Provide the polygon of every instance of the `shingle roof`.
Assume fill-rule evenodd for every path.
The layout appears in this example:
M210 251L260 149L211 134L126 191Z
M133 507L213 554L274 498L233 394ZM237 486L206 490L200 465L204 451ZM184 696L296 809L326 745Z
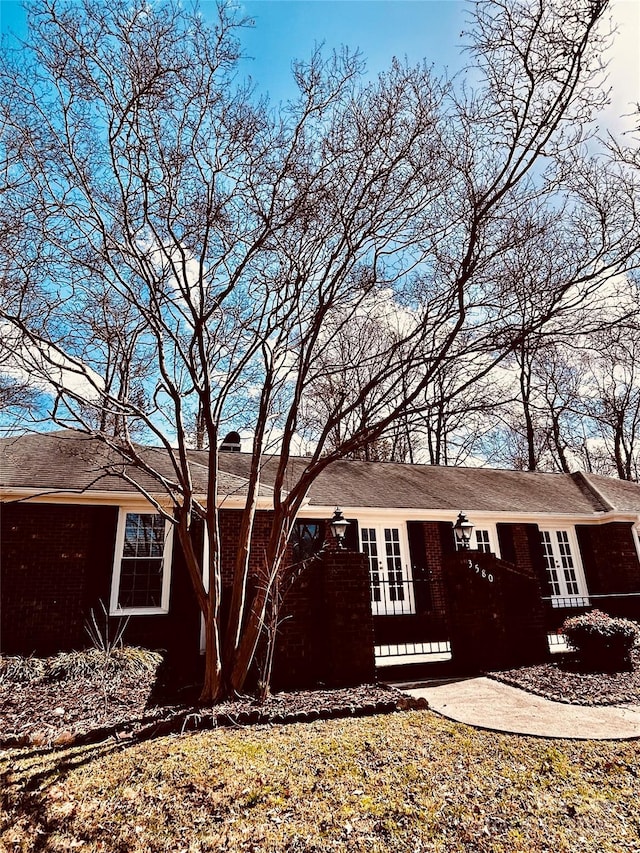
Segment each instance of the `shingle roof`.
M640 487L638 483L592 474L584 474L584 478L591 484L604 499L611 509L623 512L640 512Z
M309 507L336 505L367 508L401 508L427 510L459 510L480 512L592 514L606 511L609 507L598 495L597 491L585 488L572 475L495 469L417 465L338 460L323 471L311 487L309 494ZM246 476L251 457L247 454L231 453L221 455L220 467L239 476ZM629 482L624 490L625 502L614 508L624 511L640 511L640 486ZM263 467L263 480L272 484L276 459L266 458ZM599 492L604 493L600 481L604 480L612 493L619 491L616 481L597 477ZM297 469L306 465L308 460L298 458L293 460L290 467ZM633 504L632 494L638 503L637 509Z
M339 501L346 506L360 505L364 506L401 507L439 510L490 511L513 513L535 513L554 512L591 514L602 510L580 490L569 476L563 475L491 469L418 465L405 465L390 463L364 463L341 461L328 469L311 492L311 500L315 503L332 503L331 495L339 489L343 492Z
M310 508L340 505L353 508L402 508L429 511L501 512L513 514L544 513L592 515L610 510L640 514L640 485L605 477L580 474L571 475L491 469L365 462L339 459L323 471L312 486L308 497ZM116 456L100 441L74 432L62 431L0 440L0 485L9 488L28 488L40 491L90 491L135 492L136 488L112 472L122 467ZM244 495L251 462L250 454L228 452L219 455L220 495ZM196 491L205 492L207 452L189 451ZM261 496L270 496L278 461L277 457L263 457ZM158 449L140 448L140 452L168 477L173 476L167 453ZM129 465L126 472L153 495L162 492L155 480ZM307 458L294 457L289 464L285 488L289 488L309 462Z
M72 431L47 432L0 439L0 486L7 488L24 488L42 492L60 491L78 493L99 491L104 492L137 493L136 483L147 492L157 496L163 494L163 489L156 479L130 463L124 463L120 455L98 439ZM156 448L137 447L141 458L170 482L176 479L168 454L164 451ZM220 492L225 495L246 494L246 481L231 474L222 473L220 479ZM191 471L195 491L202 494L206 491L207 468L194 459ZM119 472L125 473L133 482L119 476Z

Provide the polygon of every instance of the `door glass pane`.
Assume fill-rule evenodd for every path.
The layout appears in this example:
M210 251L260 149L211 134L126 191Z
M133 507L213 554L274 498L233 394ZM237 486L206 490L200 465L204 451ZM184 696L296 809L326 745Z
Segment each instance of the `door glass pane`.
M555 560L550 532L543 529L541 532L541 539L546 569L552 595L561 595L558 573L556 569Z
M386 558L389 588L389 599L392 601L404 601L404 590L402 560L400 551L399 530L396 528L384 528Z
M381 602L381 587L380 568L378 560L378 555L376 529L362 527L362 544L363 552L368 556L371 579L371 593L372 601L377 602Z
M566 587L566 591L568 595L576 595L579 591L573 558L570 547L568 532L564 530L560 530L555 532L557 533L558 549L561 565L563 570Z
M405 546L401 527L387 527L382 524L368 527L360 526L360 535L362 550L368 559L371 582L371 596L373 613L377 616L391 616L416 612L410 568L407 563L407 556L404 552Z

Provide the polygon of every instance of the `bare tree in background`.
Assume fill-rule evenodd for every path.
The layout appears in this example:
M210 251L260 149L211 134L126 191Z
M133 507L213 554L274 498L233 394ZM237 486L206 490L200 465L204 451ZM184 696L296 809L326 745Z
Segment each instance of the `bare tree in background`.
M617 324L593 336L583 358L583 388L582 412L591 421L590 440L586 446L589 466L602 473L613 473L622 480L638 480L640 469L640 326L637 321Z
M637 479L640 378L638 363L640 337L638 324L640 292L632 276L627 280L610 283L601 299L589 301L578 310L572 320L553 336L530 336L523 341L515 358L506 363L498 381L505 391L505 401L496 409L496 417L482 447L482 456L497 464L521 469L568 472L579 469L626 479Z
M395 423L428 407L427 390L442 372L457 376L460 395L516 349L522 338L572 309L599 280L629 267L637 225L633 205L621 197L596 253L581 239L573 241L571 275L553 277L522 320L521 284L509 275L513 259L563 209L562 230L580 219L585 201L566 182L561 159L585 139L588 119L605 100L600 83L604 0L477 3L468 40L479 83L472 89L398 63L372 82L363 79L358 58L347 53L325 59L319 52L293 69L299 95L279 110L260 100L237 76L239 24L223 6L214 25L172 0L158 3L41 0L30 11L30 48L4 54L0 71L5 173L12 177L2 201L22 223L2 249L2 318L23 335L25 359L55 387L50 415L55 423L98 436L135 470L153 476L172 508L146 494L176 527L205 624L206 668L202 699L212 701L244 688L272 596L286 570L286 549L293 523L312 482L331 461L373 445ZM218 446L229 426L252 428L253 447L233 583L222 624ZM273 434L280 436L271 532L255 594L248 591L249 566L264 447ZM194 425L209 458L205 495L196 490L189 444ZM208 590L190 533L195 518L203 518L209 539ZM163 449L173 468L168 476L132 440L132 429ZM314 450L300 474L293 475L289 459L300 436L314 440ZM319 389L331 387L331 403L319 418L311 411ZM365 331L380 321L380 305L386 306L387 331L375 337ZM589 266L588 287L581 287L574 270ZM71 383L50 369L62 360Z

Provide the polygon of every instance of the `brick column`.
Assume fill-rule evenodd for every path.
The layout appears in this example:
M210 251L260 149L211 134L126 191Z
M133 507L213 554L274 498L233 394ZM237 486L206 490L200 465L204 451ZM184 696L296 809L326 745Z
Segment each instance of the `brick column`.
M273 676L273 689L299 689L323 685L338 687L369 683L375 681L375 666L373 624L370 600L370 584L367 560L363 554L346 550L328 550L316 561L312 561L296 580L284 599L276 645Z
M314 641L322 648L322 660L320 668L324 675L323 681L330 686L351 686L364 683L372 683L375 679L375 664L373 622L370 599L370 579L367 559L364 554L348 551L332 550L325 555L321 569L322 573L324 619L319 622L320 630Z

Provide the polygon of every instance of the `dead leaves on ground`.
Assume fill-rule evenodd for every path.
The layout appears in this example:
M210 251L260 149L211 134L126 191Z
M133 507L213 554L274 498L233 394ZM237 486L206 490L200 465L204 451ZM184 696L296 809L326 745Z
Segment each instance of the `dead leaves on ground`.
M6 757L0 838L8 850L81 850L137 853L227 851L290 853L382 851L513 853L534 851L620 853L640 850L640 781L637 768L637 744L554 741L477 732L422 711L377 717L188 734L130 746L112 744L50 752L16 752Z

